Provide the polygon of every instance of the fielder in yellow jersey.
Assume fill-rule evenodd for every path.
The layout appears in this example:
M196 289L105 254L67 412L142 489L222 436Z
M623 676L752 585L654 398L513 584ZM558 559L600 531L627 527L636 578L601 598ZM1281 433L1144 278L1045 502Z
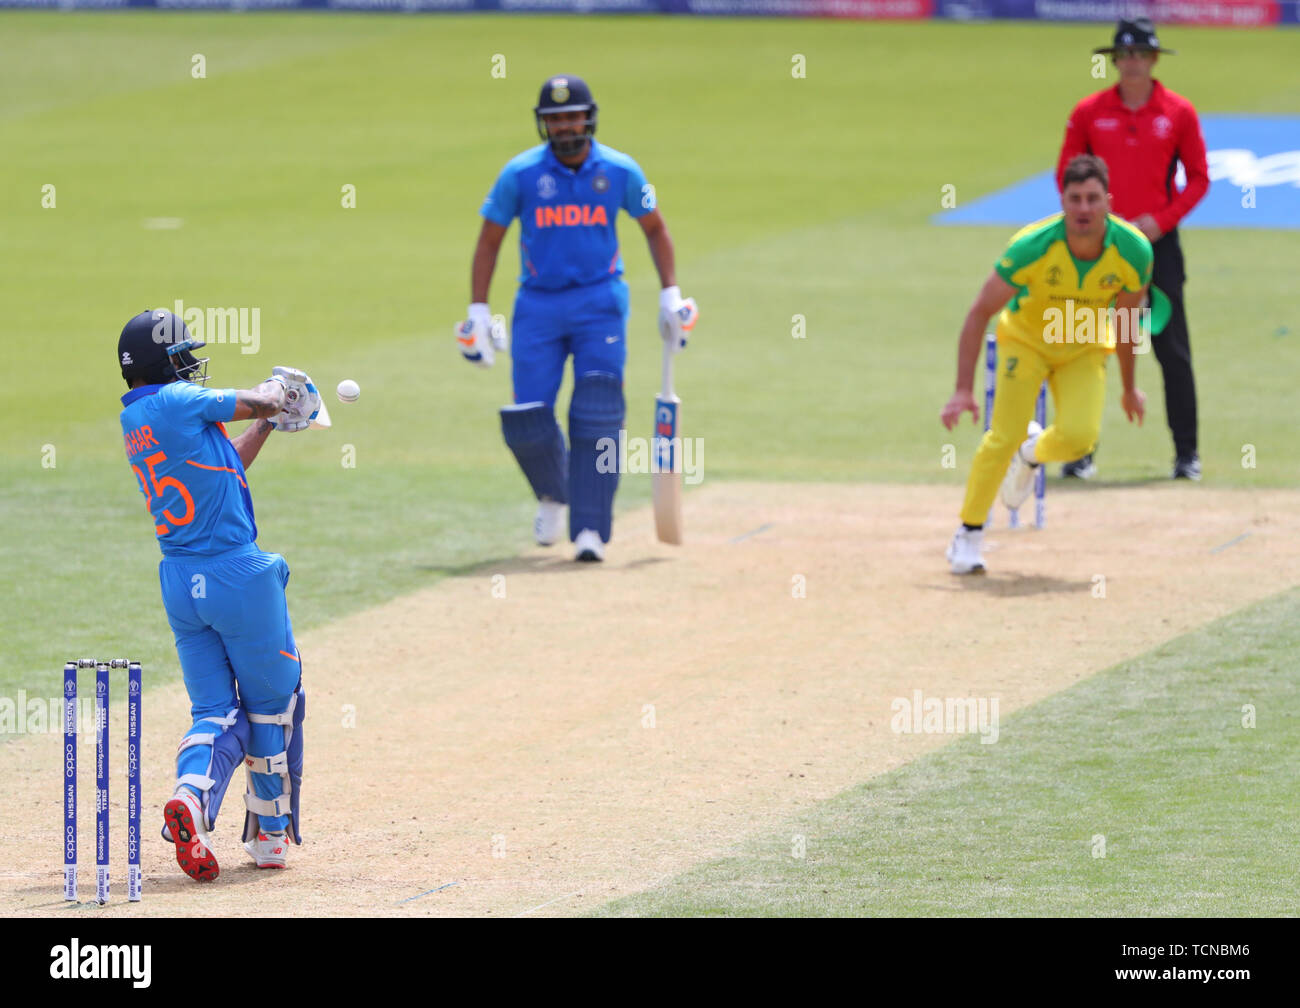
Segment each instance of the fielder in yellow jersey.
M984 332L991 317L1001 310L996 330L998 371L992 421L973 460L958 528L947 553L954 574L983 573L982 528L1001 484L1001 499L1008 508L1018 507L1028 496L1039 464L1071 461L1091 451L1099 435L1105 396L1105 362L1112 351L1118 357L1123 385L1122 404L1129 421L1144 419L1145 397L1135 384L1135 354L1143 350L1138 322L1152 271L1152 244L1136 227L1111 214L1106 164L1093 155L1078 155L1066 167L1061 198L1062 212L1018 231L981 290L964 321L959 342L956 388L940 417L950 431L967 411L979 419L972 387ZM1046 379L1056 408L1053 423L1044 430L1031 420L1038 391Z

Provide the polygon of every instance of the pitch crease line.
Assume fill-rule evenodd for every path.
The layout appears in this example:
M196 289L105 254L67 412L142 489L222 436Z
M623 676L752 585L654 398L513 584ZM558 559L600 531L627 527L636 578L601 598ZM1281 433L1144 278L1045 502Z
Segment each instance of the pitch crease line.
M441 891L445 889L460 884L457 882L451 882L400 901L397 906L420 898L427 895Z
M515 917L520 917L544 908L561 901L582 894L579 892L572 892L553 899L537 906L521 911L513 915Z
M1252 533L1246 532L1223 544L1214 548L1209 552L1216 554L1233 546L1247 538Z

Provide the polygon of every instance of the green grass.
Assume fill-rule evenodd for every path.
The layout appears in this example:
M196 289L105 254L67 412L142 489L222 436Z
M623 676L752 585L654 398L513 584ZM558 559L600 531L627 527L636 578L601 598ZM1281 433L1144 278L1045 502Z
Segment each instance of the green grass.
M704 318L678 373L690 434L706 438L707 479L961 481L965 473L940 468L944 442L973 449L975 429L948 436L936 417L950 390L955 336L966 307L1008 235L1001 229L940 229L928 223L948 182L970 199L1052 164L1067 108L1097 84L1086 72L1096 26L900 24L703 19L625 18L130 13L3 12L0 69L0 287L9 382L0 411L0 521L5 529L0 574L17 601L0 619L7 654L0 691L41 682L69 652L135 650L163 675L175 673L153 573L157 550L121 450L113 347L123 321L146 306L260 306L261 350L213 347L214 386L252 385L279 362L307 368L325 388L351 376L364 388L360 404L335 408L335 431L273 440L251 473L264 547L284 551L296 573L290 599L299 630L526 546L530 509L524 484L502 444L495 409L510 397L507 365L484 374L459 361L449 334L467 302L469 260L482 197L505 159L536 141L530 112L540 81L560 67L583 72L601 104L600 139L634 155L648 171L677 244L682 287L700 300ZM1291 377L1300 367L1292 308L1290 234L1211 232L1186 235L1207 476L1217 484L1294 486L1297 477L1287 424ZM1288 58L1291 33L1178 30L1180 56L1161 65L1165 80L1212 111L1300 113L1300 69ZM630 426L647 428L657 369L655 279L638 228L620 224L633 301L627 387ZM1107 477L1132 480L1162 474L1169 454L1155 369L1143 363L1153 420L1142 432L1126 426L1112 401L1103 436ZM512 234L492 288L494 309L509 312L518 261ZM644 503L645 481L626 480L619 506ZM145 230L143 220L182 217L180 230ZM341 186L357 186L357 210L340 208ZM1239 467L1245 443L1256 445L1259 469ZM791 78L792 54L807 56L807 79ZM43 185L57 186L57 209L40 208ZM792 316L807 318L807 338L791 339ZM206 57L207 78L190 76L193 54ZM490 76L496 53L507 57L507 78ZM356 469L340 466L344 445L356 447Z
M702 865L655 889L601 908L605 915L1118 916L1258 916L1295 914L1300 884L1289 868L1300 854L1294 823L1294 762L1300 743L1295 667L1300 655L1300 592L1290 590L1104 672L1001 721L999 741L987 746L972 735L830 800L762 837L750 840L734 855ZM791 856L796 834L806 838L805 858ZM1256 726L1243 728L1243 706L1254 705Z

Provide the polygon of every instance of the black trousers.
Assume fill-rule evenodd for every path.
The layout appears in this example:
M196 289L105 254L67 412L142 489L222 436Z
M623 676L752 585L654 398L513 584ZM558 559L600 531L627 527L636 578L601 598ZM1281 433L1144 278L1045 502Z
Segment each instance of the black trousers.
M1176 228L1152 244L1154 253L1152 286L1159 288L1169 299L1172 310L1169 322L1161 333L1153 337L1153 349L1163 374L1167 421L1173 438L1176 456L1188 456L1198 451L1196 395L1183 293L1185 279L1184 260Z

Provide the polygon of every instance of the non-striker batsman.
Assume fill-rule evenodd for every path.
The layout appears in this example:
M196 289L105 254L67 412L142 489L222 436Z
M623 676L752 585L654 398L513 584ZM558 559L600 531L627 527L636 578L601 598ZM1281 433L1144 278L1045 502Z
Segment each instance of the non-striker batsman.
M661 284L660 330L674 351L682 349L695 318L676 285L673 243L657 206L656 192L632 157L595 141L598 107L587 84L578 77L563 74L546 80L533 112L542 143L508 161L480 209L483 220L473 259L471 301L467 320L457 327L458 348L467 360L488 368L507 341L494 330L487 297L502 241L512 221L518 217L521 271L511 327L513 403L500 410L502 433L539 502L533 530L538 544L552 545L562 533L565 505L576 560L601 561L611 536L613 501L620 473L607 463L624 422L623 374L627 353L628 292L615 224L620 209L636 220L644 232ZM568 445L553 413L566 361L573 358L574 385L568 410Z

